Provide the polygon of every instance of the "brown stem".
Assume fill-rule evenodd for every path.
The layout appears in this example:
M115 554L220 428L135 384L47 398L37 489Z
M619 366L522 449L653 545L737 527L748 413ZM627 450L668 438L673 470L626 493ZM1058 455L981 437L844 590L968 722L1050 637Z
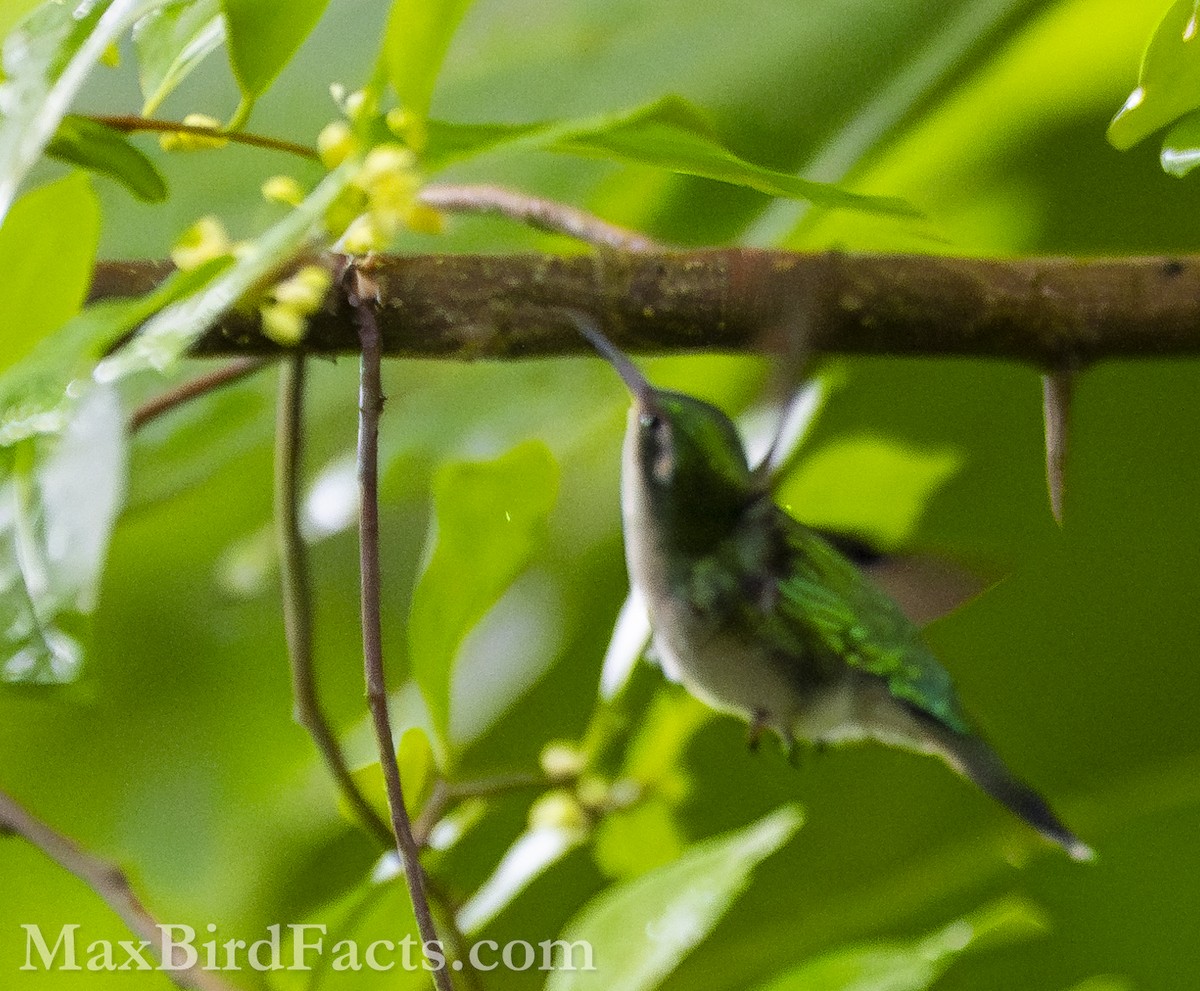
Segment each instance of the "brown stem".
M392 832L354 782L335 733L320 703L316 685L313 652L313 595L307 550L299 522L299 483L304 442L303 401L305 382L305 357L295 354L281 362L275 458L275 515L279 555L284 624L292 675L294 718L310 735L342 797L366 829L386 848L393 844Z
M159 417L194 400L251 375L270 363L270 359L254 357L236 359L215 370L188 381L147 401L133 411L128 422L128 431L133 434Z
M235 143L283 152L319 162L319 153L313 148L281 139L239 131L229 131L175 121L147 118L136 115L86 115L92 120L124 133L148 132L186 134L219 139Z
M613 253L565 258L542 255L474 256L375 256L360 265L380 290L379 324L382 353L391 357L508 360L590 352L564 311L591 312L616 346L633 353L701 351L795 354L798 347L817 353L994 358L1026 362L1051 370L1115 358L1200 356L1200 257L1099 260L1059 259L990 260L915 256L875 256L726 249L662 254ZM197 355L279 354L280 347L262 334L256 313L231 311L195 344ZM304 346L308 354L354 353L361 349L345 290L331 292L323 309L312 317ZM158 262L122 262L97 267L93 298L143 291L163 272Z
M491 797L529 789L547 788L566 783L567 779L551 779L543 775L531 774L514 774L471 781L450 783L442 780L437 781L417 820L413 825L413 834L419 846L423 847L428 844L430 835L433 829L454 803L465 799Z
M439 185L426 186L419 194L419 199L427 205L450 212L494 213L541 230L565 235L600 247L629 252L651 252L664 250L663 246L642 234L605 221L581 209L554 201L527 195L504 187L489 185Z
M382 648L380 542L378 511L378 426L384 400L381 383L381 340L375 310L377 299L373 282L351 261L344 270L344 281L348 283L348 298L357 319L362 354L360 380L358 462L360 489L360 552L362 629L367 700L374 726L392 820L393 830L427 960L430 948L440 945L426 894L424 874L405 803L390 718ZM434 968L433 975L437 991L454 991L446 969Z
M55 863L74 875L90 888L117 914L136 937L149 943L156 954L162 949L165 931L144 906L134 892L125 873L115 865L92 855L27 811L6 793L0 791L0 834L7 833L19 836L40 850ZM173 957L164 973L176 986L195 991L231 991L230 986L214 974L196 965L184 966L186 960Z

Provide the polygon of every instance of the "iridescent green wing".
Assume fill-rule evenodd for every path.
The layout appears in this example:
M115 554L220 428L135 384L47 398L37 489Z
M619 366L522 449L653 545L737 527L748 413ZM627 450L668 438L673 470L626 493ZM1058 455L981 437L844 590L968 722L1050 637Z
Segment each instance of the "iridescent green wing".
M787 563L779 581L773 626L780 632L835 655L854 667L885 679L893 695L916 706L957 731L969 732L968 722L960 709L950 677L927 647L918 629L886 594L876 587L858 568L822 538L779 510L779 526L787 546Z

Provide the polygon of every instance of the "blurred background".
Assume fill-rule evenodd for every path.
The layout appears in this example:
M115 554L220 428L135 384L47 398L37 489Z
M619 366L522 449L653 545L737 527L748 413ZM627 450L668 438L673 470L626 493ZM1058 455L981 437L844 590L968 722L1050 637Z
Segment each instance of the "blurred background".
M1049 796L1100 857L1084 867L1031 843L1018 824L935 762L872 747L822 753L793 770L773 746L751 755L738 721L701 719L678 756L689 786L671 815L685 841L733 830L792 800L805 806L806 824L664 987L676 991L748 988L818 952L856 941L921 934L1007 894L1024 897L1044 912L1045 932L964 957L936 987L1057 991L1109 974L1105 988L1189 987L1200 968L1200 668L1199 664L1200 395L1194 363L1142 361L1092 368L1078 382L1064 529L1053 524L1045 494L1039 376L1030 368L993 362L862 359L827 366L828 397L784 494L799 518L844 527L899 549L939 554L1001 581L928 631L967 704L1010 763ZM810 210L712 182L540 153L481 157L444 178L501 183L582 206L675 245L745 244L982 255L1173 253L1199 249L1200 184L1163 175L1153 142L1121 154L1105 143L1105 126L1136 83L1140 54L1167 5L1116 0L922 2L906 0L477 0L454 41L432 112L449 120L518 122L596 113L679 92L709 110L729 146L750 160L911 200L927 215L918 222ZM376 857L370 843L346 822L292 710L270 526L273 370L148 427L135 441L129 504L115 537L97 619L97 653L78 684L56 691L0 685L0 769L6 789L83 844L125 863L158 917L255 937L270 923L340 913ZM405 671L407 609L429 531L431 477L446 462L497 456L527 438L543 439L561 462L562 483L545 547L462 647L450 720L463 776L533 768L547 740L579 738L592 716L603 650L626 588L619 529L618 454L627 398L609 368L583 359L497 365L389 364L384 425L385 643L396 685ZM318 589L318 664L328 707L359 763L370 759L361 688L353 466L356 363L346 360L312 369L308 511ZM165 206L145 206L101 180L102 257L162 257L191 220L215 212L237 237L254 234L278 215L259 196L260 181L282 170L314 179L272 152L232 147L213 155L159 156L173 192ZM328 84L361 85L376 51L387 4L333 0L317 30L256 110L249 129L310 144L335 111ZM34 921L124 939L121 927L90 892L21 843L0 843L0 933ZM550 938L605 881L606 865L582 846L517 897L485 928L495 940ZM702 395L736 414L753 402L769 371L760 360L706 357L645 361L652 381ZM524 826L529 796L511 796L437 868L455 891L476 888ZM577 246L494 219L451 219L443 236L407 235L402 251L576 251ZM238 96L226 65L214 57L159 111L166 118L200 110L228 120ZM87 110L132 113L141 105L131 58L88 84ZM162 975L20 974L19 987L169 987ZM629 690L632 727L655 705L687 707L646 667ZM14 975L23 942L0 938L0 972ZM397 987L400 977L362 974L353 987ZM494 986L537 987L537 972L507 975ZM400 691L399 711L420 719L412 687Z

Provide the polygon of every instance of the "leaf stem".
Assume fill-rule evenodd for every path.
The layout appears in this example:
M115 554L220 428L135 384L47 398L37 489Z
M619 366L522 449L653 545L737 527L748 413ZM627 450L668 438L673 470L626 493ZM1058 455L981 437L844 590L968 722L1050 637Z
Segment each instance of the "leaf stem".
M83 115L94 121L124 133L152 132L161 133L187 134L220 139L239 144L277 151L319 162L321 157L314 148L285 140L238 130L216 129L199 125L190 125L183 122L144 117L137 115Z
M367 700L374 726L398 852L401 858L419 932L427 960L431 949L441 946L430 910L420 858L405 803L390 718L382 648L380 542L378 510L378 426L384 400L381 383L381 338L374 307L378 305L376 287L352 260L347 262L343 272L349 302L355 312L362 352L360 378L358 460L360 491L360 557L362 630ZM432 969L437 991L454 991L449 975L443 967Z
M340 793L365 828L387 849L393 842L392 832L354 782L337 738L320 703L316 685L313 652L313 592L307 551L299 520L299 482L304 443L303 410L306 369L304 356L295 354L282 361L280 372L275 459L275 520L279 554L284 623L291 669L295 721L308 731Z
M163 945L163 930L137 897L124 870L87 852L71 840L31 814L5 792L0 791L0 834L9 833L22 838L37 848L55 863L75 876L99 896L126 925L133 934L157 949ZM230 991L230 987L217 976L179 957L163 963L171 966L165 970L167 976L176 986L193 991Z

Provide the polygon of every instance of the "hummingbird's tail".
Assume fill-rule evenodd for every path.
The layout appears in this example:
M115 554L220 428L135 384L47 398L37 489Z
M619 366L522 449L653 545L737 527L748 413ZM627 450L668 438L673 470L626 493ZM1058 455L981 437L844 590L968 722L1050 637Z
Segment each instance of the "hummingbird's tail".
M931 742L935 750L948 764L1047 838L1064 849L1073 860L1088 861L1095 857L1094 851L1064 825L1041 796L1011 773L994 750L980 737L957 732L939 724Z

